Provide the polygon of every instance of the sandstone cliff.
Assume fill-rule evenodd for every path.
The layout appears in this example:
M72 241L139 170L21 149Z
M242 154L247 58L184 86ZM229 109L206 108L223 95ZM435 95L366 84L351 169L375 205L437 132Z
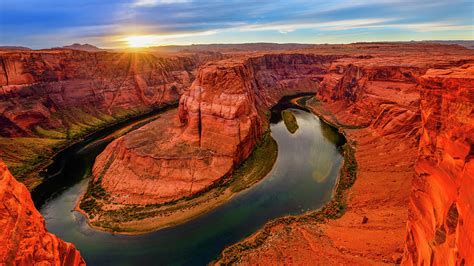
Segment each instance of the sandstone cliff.
M442 68L447 74L465 63L474 61L473 52L461 49L453 53L449 52L443 47L423 47L425 53L416 52L417 46L398 47L387 45L374 45L372 51L364 55L362 49L357 56L340 58L332 63L317 92L317 101L308 101L309 106L322 117L340 128L356 151L357 177L355 184L344 193L344 207L340 218L335 220L333 211L321 223L319 216L311 213L270 223L260 231L241 242L225 250L219 263L238 263L246 265L270 263L277 260L285 264L340 264L363 265L387 263L400 263L402 258L412 178L415 174L415 163L417 159L419 138L426 138L426 132L421 136L423 122L420 117L433 114L440 104L440 95L459 87L459 82L446 81L447 89L440 90L441 82L432 80L435 94L426 103L427 92L425 83L433 68ZM415 263L429 263L432 244L420 244L432 242L436 229L435 223L442 226L453 201L457 196L457 210L451 210L450 218L459 212L460 206L464 206L464 217L471 215L472 207L466 198L472 191L456 196L456 187L468 187L470 174L467 162L469 147L472 126L472 83L464 83L458 93L449 94L453 105L447 104L448 98L443 102L441 110L450 110L434 117L447 117L458 122L444 122L452 129L446 138L437 138L438 146L454 141L444 149L463 155L454 154L455 160L441 153L435 157L450 161L449 171L454 175L441 184L428 182L413 186L423 195L421 201L411 200L411 204L409 228L415 228L413 234L409 233L409 254L405 253L405 262L416 256ZM465 235L448 242L448 235L435 261L439 264L447 261L444 253L454 255L455 247L464 245L456 262L462 264L462 257L470 251L472 255L472 243L467 229L460 227L456 236ZM433 203L442 210L442 214L432 216ZM449 184L455 175L459 183ZM403 57L395 52L404 50ZM424 110L428 105L434 109ZM456 219L448 218L451 224ZM446 250L451 244L451 253ZM426 190L432 194L422 194ZM453 192L448 198L444 195ZM426 216L426 222L420 222Z
M65 242L47 231L44 224L44 219L35 208L29 192L24 185L16 181L9 171L4 163L0 161L0 202L2 203L0 207L0 264L13 265L86 265L79 252L75 248L73 244Z
M283 96L303 92L315 92L330 62L334 60L336 56L319 56L299 54L278 54L240 59L232 59L209 63L202 67L191 87L181 98L177 115L167 115L165 119L160 119L111 143L97 159L93 170L94 182L98 182L110 196L109 202L124 204L158 204L190 196L210 186L231 171L237 165L247 158L262 135L268 128L267 110Z
M52 137L68 137L85 129L105 123L110 123L114 118L146 110L152 107L176 101L194 79L194 72L200 64L207 61L222 58L221 54L211 53L194 54L185 56L159 57L152 54L138 53L128 53L90 52L67 50L8 52L0 53L0 136L8 137L29 136Z
M43 50L45 51L0 52L0 157L9 167L11 172L31 189L43 181L37 174L57 149L88 133L123 119L147 112L157 107L177 102L180 96L190 85L194 79L197 67L208 61L223 58L221 54L211 52L192 54L180 54L163 57L148 53L91 52L67 50Z
M474 65L465 65L457 68L445 69L431 69L424 75L420 77L421 91L421 109L423 133L420 142L420 146L416 169L417 174L414 178L410 200L405 253L403 265L472 265L474 261L474 155Z
M96 160L88 195L97 198L86 202L90 219L97 219L97 208L106 207L119 212L124 205L132 208L171 203L178 198L191 197L213 185L246 158L267 128L266 110L283 96L300 92L316 92L318 100L307 102L313 111L343 130L353 148L358 165L356 183L344 193L345 204L339 220L325 219L323 223L309 215L270 224L250 238L224 251L222 261L252 264L279 261L289 264L366 264L399 263L402 259L405 265L431 264L469 265L473 263L473 164L473 69L474 55L472 51L453 46L392 44L353 44L341 46L323 46L305 53L253 55L232 54L232 59L209 63L196 72L197 67L207 61L222 57L219 53L163 58L148 54L66 51L35 51L0 53L0 135L10 137L36 137L64 139L100 123L109 123L116 118L180 99L179 109L165 113L157 120L112 142ZM1 244L13 245L0 251L1 262L15 259L24 264L43 261L48 264L81 263L80 255L72 246L46 232L41 218L30 203L26 209L19 203L32 202L24 187L11 178L2 164L1 197L5 208L0 211L2 230ZM16 158L19 153L12 149L7 155ZM24 139L37 146L37 138ZM7 143L21 138L7 138ZM0 148L0 156L4 156L5 149Z

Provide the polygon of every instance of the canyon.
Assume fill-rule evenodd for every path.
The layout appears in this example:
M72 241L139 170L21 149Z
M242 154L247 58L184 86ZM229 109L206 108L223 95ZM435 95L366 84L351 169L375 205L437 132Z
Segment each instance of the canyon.
M78 206L92 222L100 221L103 210L124 210L132 212L138 207L160 207L199 196L233 174L265 138L269 130L268 110L284 96L311 92L315 97L306 99L305 106L341 131L347 138L346 160L334 198L328 206L299 216L284 217L270 222L253 235L224 250L216 263L264 264L276 261L289 264L357 264L402 263L406 265L441 263L470 265L473 261L472 213L473 209L473 128L474 52L456 45L385 43L371 44L325 45L250 52L234 51L205 52L163 57L147 53L84 52L67 50L2 52L0 111L1 158L20 175L38 168L38 164L18 157L16 148L26 142L35 148L27 156L40 154L45 150L105 125L179 100L178 109L166 112L159 118L113 141L96 159L88 191ZM20 190L21 196L30 200L15 202L17 208L24 204L34 216L35 228L52 239L44 254L60 253L54 260L83 263L75 248L46 232L41 217L34 208L25 187L15 181L3 166L5 184L2 189ZM357 179L346 186L343 182L345 169L356 170ZM122 232L117 221L108 224L98 223L98 228ZM11 233L1 243L18 243ZM17 216L6 210L1 222ZM26 246L14 249L24 250L24 255L32 252ZM134 224L148 221L142 218L132 220ZM9 261L16 255L3 255ZM33 187L36 182L24 182Z
M337 62L322 82L314 100L307 103L313 111L340 129L354 148L357 165L357 179L354 185L344 193L346 204L341 218L333 219L333 210L327 208L299 217L288 217L268 224L260 231L241 242L224 250L219 263L264 264L277 260L289 264L325 264L329 263L356 264L402 263L406 265L444 264L454 265L458 263L469 265L472 261L472 234L467 231L472 222L458 225L458 220L471 220L472 204L472 187L468 188L473 176L469 168L469 156L472 152L472 96L472 55L459 57L425 51L421 54L408 55L407 50L403 56L390 54L390 49L385 48L387 52L384 56L360 59L344 58ZM454 147L450 151L462 152L457 157L442 150ZM450 242L445 243L445 231L451 230ZM466 191L457 189L462 181L465 185ZM463 215L459 214L456 204L463 207ZM407 229L408 233L406 240L402 237ZM444 159L448 161L447 165L440 164ZM437 131L432 132L433 122Z
M198 66L207 61L223 58L221 54L208 52L190 54L166 55L131 53L90 52L63 49L57 50L23 51L0 51L0 156L9 166L13 174L20 179L31 189L41 183L41 178L37 173L54 153L69 143L104 126L139 114L148 112L158 107L176 102L193 80Z

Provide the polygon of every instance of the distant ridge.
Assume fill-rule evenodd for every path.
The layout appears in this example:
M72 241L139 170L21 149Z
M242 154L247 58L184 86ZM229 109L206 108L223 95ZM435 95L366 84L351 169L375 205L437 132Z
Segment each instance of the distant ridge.
M427 42L443 44L456 44L470 49L474 49L474 40L428 40L424 42Z
M85 43L86 44L74 43L74 44L61 47L60 49L68 49L85 51L92 52L101 51L103 50L93 45ZM53 49L55 49L54 47Z
M0 50L32 50L31 48L20 46L0 46Z

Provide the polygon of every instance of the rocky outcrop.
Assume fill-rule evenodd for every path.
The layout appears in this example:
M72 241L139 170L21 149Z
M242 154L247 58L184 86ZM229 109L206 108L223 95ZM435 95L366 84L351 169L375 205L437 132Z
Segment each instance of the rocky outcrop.
M298 54L289 55L278 54L240 59L233 59L209 63L202 67L188 92L181 97L177 115L166 115L167 119L160 119L115 141L98 157L93 169L94 181L100 183L107 193L112 195L108 201L123 204L158 204L190 196L205 189L218 181L249 156L254 147L268 127L266 112L270 106L274 104L284 95L316 91L321 78L326 72L326 68L335 57Z
M443 47L423 47L425 53L420 56L416 46L396 47L374 44L372 53L342 58L334 61L321 83L317 95L318 101L307 101L308 106L316 113L342 130L349 142L356 149L355 156L357 163L357 179L354 185L345 192L344 210L339 220L329 216L321 222L320 216L314 213L271 222L260 231L235 245L224 250L217 264L236 263L247 265L270 263L276 261L286 264L341 264L364 265L390 263L400 263L405 255L404 262L411 261L418 265L423 262L429 264L431 253L434 257L434 265L443 264L453 258L452 262L467 264L466 254L472 254L472 242L469 225L461 227L472 215L472 204L469 199L472 174L469 170L469 150L472 145L472 83L448 80L444 84L438 79L431 79L433 95L427 98L430 93L425 87L432 68L443 68L445 73L457 72L456 68L474 59L472 52L461 49L453 53L449 52ZM420 159L415 171L419 139L429 138L429 159L436 158L434 165L441 163L443 170L433 166L428 173L442 171L441 178L433 178L425 182L426 173L415 179L413 186L417 192L411 196L409 226L407 253L403 253L412 177L428 164ZM426 116L433 117L437 131L422 134ZM441 243L437 251L431 252L435 235ZM447 224L457 224L457 231L449 236ZM446 125L451 133L434 136ZM428 149L422 139L420 149ZM404 52L403 57L396 54L401 48ZM462 205L464 219L459 219ZM464 78L470 74L472 79L472 72L465 72ZM445 146L440 152L436 147ZM464 249L456 253L456 249ZM447 116L439 121L435 120ZM451 254L451 258L444 255Z
M313 111L340 128L356 151L357 182L344 193L343 211L336 215L340 219L316 219L310 215L275 222L237 245L251 248L227 248L221 261L262 264L278 261L288 264L327 264L350 263L360 265L402 262L406 264L472 264L473 244L472 231L473 143L472 98L474 53L456 46L392 44L373 43L338 46L322 46L300 53L284 54L234 53L226 60L208 63L195 73L197 66L223 56L212 53L199 53L195 55L160 57L150 54L96 52L92 53L71 50L51 51L0 52L0 135L10 137L42 136L64 138L85 128L180 99L178 110L169 111L156 120L112 142L96 160L91 184L81 207L92 221L99 219L98 209L104 208L118 213L173 203L177 199L195 196L218 182L247 157L268 127L266 111L283 96L303 92L315 92L318 100L307 102ZM5 173L1 185L5 212L0 212L2 224L1 244L14 245L0 251L0 258L9 262L16 259L27 264L43 261L47 263L67 262L82 263L72 246L47 233L40 216L32 207L18 209L30 200L23 188Z
M27 136L54 137L70 135L87 128L109 123L116 118L148 110L154 107L176 101L193 80L195 71L199 65L207 61L222 58L222 55L215 53L202 53L179 56L161 57L145 53L130 53L90 52L67 50L48 50L42 51L8 52L0 53L0 136L9 137Z
M193 84L189 92L182 96L180 100L179 116L181 124L185 127L183 137L194 144L232 158L235 164L242 162L250 153L258 140L267 128L268 121L265 112L283 96L306 92L315 92L330 63L335 60L336 56L320 56L300 54L276 54L250 58L243 61L234 61L230 60L210 63L200 70L198 78Z
M0 161L0 264L5 265L86 265L79 252L75 248L73 244L65 242L60 239L46 230L43 218L35 208L29 192L24 185L16 181L9 171L4 163Z
M419 156L416 165L416 175L413 181L412 192L410 200L405 252L403 265L473 265L474 258L474 137L474 65L465 65L457 68L445 69L431 69L424 75L420 77L421 93L422 136L420 142Z

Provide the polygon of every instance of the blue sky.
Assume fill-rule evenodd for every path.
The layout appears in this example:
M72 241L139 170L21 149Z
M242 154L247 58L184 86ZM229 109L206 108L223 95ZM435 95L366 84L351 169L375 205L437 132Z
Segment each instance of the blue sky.
M82 0L0 0L0 45L20 45L35 48L45 48L70 44L76 42L93 44L101 47L114 48L130 46L205 43L234 43L253 42L344 43L360 41L369 41L474 39L474 1L448 0L442 1L394 0L370 1L366 0L354 1L245 1L151 0L106 0L102 1Z

